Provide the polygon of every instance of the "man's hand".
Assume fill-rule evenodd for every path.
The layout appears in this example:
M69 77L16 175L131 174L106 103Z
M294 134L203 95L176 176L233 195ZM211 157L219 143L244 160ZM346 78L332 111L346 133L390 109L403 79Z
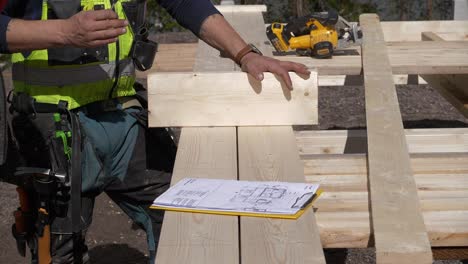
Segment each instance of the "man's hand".
M52 47L74 46L77 47L96 47L108 44L116 41L118 37L126 32L127 21L122 19L118 19L117 14L111 10L95 10L91 11L83 11L67 19L37 20L32 20L12 19L8 24L6 37L9 51L13 52L46 49Z
M117 14L111 10L98 10L96 11L82 11L73 16L65 21L62 30L65 45L68 45L80 47L96 47L108 44L116 41L118 37L126 32L126 26L128 25L128 21L118 18Z
M200 36L204 41L224 54L228 55L232 58L236 57L239 51L246 47L246 43L225 19L220 15L216 14L207 18L201 27ZM289 89L292 89L292 83L288 72L291 71L301 74L307 75L310 73L304 65L292 62L280 61L269 57L265 57L255 53L251 52L242 57L240 63L243 71L247 72L259 80L263 80L263 72L271 72L278 75L282 78Z
M275 74L279 76L285 83L287 87L291 90L293 89L291 79L289 75L289 71L295 72L299 74L310 75L310 72L305 65L297 63L285 61L281 61L268 57L262 56L256 53L250 52L243 57L240 62L242 70L250 74L255 78L260 81L264 79L263 72L270 72Z

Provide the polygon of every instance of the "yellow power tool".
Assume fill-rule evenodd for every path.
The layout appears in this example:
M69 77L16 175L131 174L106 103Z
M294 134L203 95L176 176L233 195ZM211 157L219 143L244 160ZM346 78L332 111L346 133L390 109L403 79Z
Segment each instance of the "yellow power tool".
M267 27L266 33L270 41L280 55L284 55L290 51L295 51L299 55L306 55L318 58L331 58L335 49L340 48L344 48L355 43L359 44L362 37L362 33L357 23L350 23L338 15L336 11L332 10L328 12L315 13L307 16L301 17L285 25L281 23L273 23Z

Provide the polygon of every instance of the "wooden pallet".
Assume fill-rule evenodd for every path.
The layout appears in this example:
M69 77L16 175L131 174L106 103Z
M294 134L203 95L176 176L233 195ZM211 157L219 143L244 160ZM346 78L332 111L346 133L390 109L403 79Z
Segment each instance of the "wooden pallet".
M457 39L468 31L468 22L461 27L450 27L448 22L382 22L381 28L376 15L366 15L361 18L365 38L362 50L355 58L335 57L326 63L307 58L294 58L318 67L319 74L331 74L344 75L365 73L367 131L322 131L292 132L291 127L199 127L183 128L173 178L173 183L186 176L234 179L277 180L320 182L326 192L317 202L315 210L296 223L259 219L192 214L167 213L163 227L157 263L268 263L292 262L305 263L324 263L321 247L376 247L378 263L428 263L432 261L431 247L468 246L468 153L468 129L403 130L393 82L395 78L392 73L433 75L440 74L468 74L468 42L452 41L424 44L413 36L425 31L437 31L448 39ZM233 8L223 14L245 38L263 49L264 53L271 54L271 50L258 37L263 31L261 15L258 11L246 10L238 12ZM185 53L196 58L194 71L239 71L231 61L221 58L208 46L200 43L195 57L193 51ZM440 50L447 49L453 54L443 60ZM178 67L166 67L171 72ZM191 68L184 64L182 71ZM439 32L453 28L453 32ZM320 233L321 241L315 240ZM384 41L399 41L390 44Z

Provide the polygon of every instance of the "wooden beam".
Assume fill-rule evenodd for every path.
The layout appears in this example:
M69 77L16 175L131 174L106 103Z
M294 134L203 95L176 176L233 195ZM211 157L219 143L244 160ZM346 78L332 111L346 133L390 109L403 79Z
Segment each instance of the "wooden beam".
M290 91L278 77L270 73L265 73L262 83L250 75L240 72L220 73L158 73L150 75L148 81L151 87L148 91L149 107L150 111L149 122L150 127L228 126L242 126L318 124L318 105L317 73L313 71L306 81L295 74L291 74L294 90Z
M347 191L356 192L368 190L368 179L364 176L368 174L368 162L364 154L358 154L332 155L329 154L325 155L305 155L301 157L304 162L304 171L307 182L320 182L326 191ZM468 154L464 153L435 153L433 154L415 154L411 155L411 165L416 176L416 185L419 190L435 191L468 190ZM424 175L424 178L418 179L419 175Z
M222 13L224 14L229 13L249 13L253 12L254 13L263 12L267 12L267 8L266 5L216 5L215 7Z
M381 22L381 24L384 34L385 41L389 42L412 41L420 41L420 37L422 32L428 32L430 31L438 33L436 34L452 35L451 40L463 40L468 34L468 21L393 21L389 22L387 21L385 22ZM459 38L454 37L458 34Z
M420 41L414 41L410 42L396 42L386 43L390 60L391 69L394 74L468 74L468 43L465 41L459 41L440 43L423 43ZM307 57L289 56L275 56L275 58L282 60L287 60L302 63L311 68L317 68L319 75L359 75L362 69L361 64L361 57L357 55L351 55L335 56L329 60L324 60Z
M466 68L468 63L458 59L441 58L442 64L437 64L440 58L444 55L435 47L428 51L421 51L426 54L417 53L413 52L419 43L413 43L416 47L409 49L403 46L399 47L397 43L392 43L391 49L395 49L395 57L390 53L391 61L399 64L392 67L396 75L394 80L396 84L407 84L408 81L406 77L399 75L401 74L405 75L409 73L415 74L420 73L436 74L440 72L447 73L467 73ZM304 58L293 56L277 56L276 58L283 60L291 60L300 62L315 68L317 68L320 76L319 81L319 86L332 85L344 85L345 76L334 77L325 75L359 75L362 69L360 56L356 55L348 55L344 56L335 56L329 60L320 60L312 58ZM161 44L158 52L156 56L153 68L147 72L137 72L138 78L146 78L147 73L164 71L169 72L191 71L194 64L195 60L195 55L198 45L195 43L187 44ZM218 62L210 60L207 63L211 64L209 70L214 71L231 71L237 67L232 61L229 67L225 67L224 61L231 61L226 58L219 57L219 53L217 53L215 58L219 58ZM455 49L447 53L460 58L464 58L466 53L459 49ZM206 45L200 45L210 53L214 49ZM203 58L202 54L198 52L198 58Z
M146 79L149 74L157 72L192 72L195 61L196 52L198 44L196 43L180 43L176 44L162 44L158 45L158 51L156 54L153 64L153 66L150 70L142 72L140 71L136 71L137 79Z
M462 40L467 41L468 39L468 32L459 32L455 33L449 32L437 32L437 35L443 38L444 40L449 41L457 41Z
M363 84L362 76L358 75L319 75L318 79L318 83L319 87L322 86L362 86ZM419 84L427 84L419 75L415 83L414 83L408 75L400 74L396 75L393 75L394 84L398 85Z
M226 263L239 264L238 226L238 218L214 215L166 212L165 215L156 259L156 263ZM171 185L186 177L194 177L228 179L237 179L236 128L184 128L181 133L177 155Z
M439 75L422 75L421 77L426 80L427 83L436 90L462 114L466 117L468 117L468 74L459 75L449 74L443 74ZM429 43L440 44L451 43L446 41L442 38L433 32L423 32L421 36L423 41L429 41ZM468 42L467 41L465 45L468 46Z
M366 155L350 154L346 155L309 155L303 157L305 169L306 181L310 183L320 183L324 192L314 205L323 246L328 248L341 247L364 247L373 246L370 238L372 234L370 223L368 195L368 163ZM466 207L468 196L468 153L439 154L419 154L411 155L411 163L422 208L425 223L432 246L468 246L468 211Z
M323 212L317 211L316 215L317 223L319 227L322 245L326 248L365 248L374 246L370 223L372 219L368 212ZM429 239L432 247L455 247L468 245L468 222L467 224L468 215L468 211L432 211L423 213L424 222L426 223ZM407 255L402 255L396 263L404 263L405 258L411 256ZM399 244L398 240L392 242ZM419 263L415 260L414 263Z
M245 264L294 263L311 263L324 264L325 260L313 211L310 210L296 221L262 218L240 217L240 223L241 263ZM303 168L300 161L293 132L291 127L238 127L239 179L244 180L277 180L299 182L304 182ZM265 54L272 54L271 46L264 44L267 40L264 29L263 15L259 13L241 13L235 14L230 22L240 33L245 40L254 44ZM317 82L315 78L315 82L309 82L307 88L312 90L317 90ZM278 111L270 112L276 115ZM273 125L266 123L261 123L265 125ZM316 107L314 102L312 107Z
M313 210L309 210L296 221L257 218L241 217L241 229L242 263L325 263L322 247L318 236L311 235L319 232L316 225ZM239 180L274 181L304 182L304 172L299 158L292 127L238 127L239 165Z
M313 206L320 212L369 212L369 196L368 192L335 192L325 191ZM466 191L419 191L418 195L420 198L421 209L423 212L430 211L468 211L468 190Z
M428 237L422 216L415 183L412 174L408 151L404 135L402 121L395 88L393 83L392 72L383 35L378 16L374 14L365 14L360 16L360 23L362 27L364 37L362 47L362 59L364 74L368 144L370 199L372 211L372 222L374 233L377 263L432 263L432 253Z
M170 212L166 212L164 219L158 250L155 262L160 263L227 263L239 264L239 218L204 214L193 214ZM184 177L220 178L233 180L237 180L237 144L235 127L209 128L182 128L178 146L178 150L171 184L175 184ZM201 42L198 49L197 62L194 69L200 72L209 70L215 60L218 64L218 68L222 70L233 66L233 62L228 59L220 59L216 50L209 48L207 44ZM229 17L229 13L224 16Z
M301 155L320 154L340 154L367 153L367 134L365 130L327 130L323 131L315 130L295 132L298 148ZM445 128L441 129L406 129L405 133L409 151L411 153L433 153L468 152L468 128Z

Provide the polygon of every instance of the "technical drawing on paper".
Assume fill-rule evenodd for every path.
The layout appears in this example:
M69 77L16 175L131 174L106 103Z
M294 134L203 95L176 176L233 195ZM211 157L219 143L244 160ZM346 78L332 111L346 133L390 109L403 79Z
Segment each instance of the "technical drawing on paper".
M264 186L254 187L254 188L246 186L241 188L241 190L229 201L234 202L240 202L247 203L252 205L251 209L255 209L255 207L265 205L271 204L274 199L281 199L286 193L288 188L280 185L276 186L268 186Z

